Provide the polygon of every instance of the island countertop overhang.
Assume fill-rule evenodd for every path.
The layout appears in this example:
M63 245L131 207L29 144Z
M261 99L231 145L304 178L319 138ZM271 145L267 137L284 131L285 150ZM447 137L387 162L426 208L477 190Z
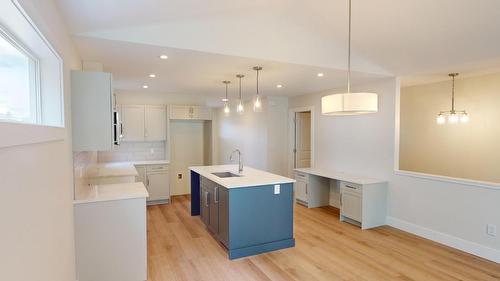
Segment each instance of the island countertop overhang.
M189 167L190 170L226 188L240 188L256 186L291 183L295 183L294 179L289 178L264 171L245 166L242 173L238 173L238 165L214 165L210 166L195 166ZM219 173L222 172L231 172L239 177L235 177L221 178L211 173Z

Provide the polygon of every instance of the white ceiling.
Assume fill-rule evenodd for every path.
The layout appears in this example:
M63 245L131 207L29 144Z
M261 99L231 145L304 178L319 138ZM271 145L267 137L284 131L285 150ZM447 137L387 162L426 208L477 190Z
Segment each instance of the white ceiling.
M198 0L56 0L74 35L78 37L77 44L83 59L99 59L114 73L119 88L137 87L149 70L164 71L166 76L154 86L160 91L211 93L216 89L216 81L224 79L255 64L267 64L262 76L269 83L283 82L289 95L335 87L345 76L346 58L347 0L256 0L252 1L230 0L202 1ZM500 1L494 0L457 1L451 0L353 0L353 68L358 71L383 75L402 76L407 84L423 83L432 80L447 79L447 72L471 73L500 67ZM172 52L168 61L169 67L162 68L154 58L160 50ZM320 80L307 76L321 69L332 69L328 79ZM267 91L274 93L271 85L265 85ZM357 82L366 82L359 75ZM367 75L368 79L381 76Z

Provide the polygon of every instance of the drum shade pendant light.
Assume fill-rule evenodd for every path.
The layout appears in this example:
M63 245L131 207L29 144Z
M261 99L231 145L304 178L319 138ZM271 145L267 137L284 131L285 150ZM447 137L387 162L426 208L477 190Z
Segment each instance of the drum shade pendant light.
M236 111L239 114L243 114L244 112L244 107L242 99L241 83L241 79L245 76L241 74L239 74L235 76L238 78L239 78L239 99L237 104Z
M224 114L225 116L229 116L230 112L230 108L228 94L228 85L232 82L228 81L222 81L225 85L225 98L223 99L224 103L224 110L223 108Z
M440 111L437 116L436 120L437 124L442 124L446 123L446 114L448 117L448 123L453 124L455 124L459 122L466 123L469 121L469 117L468 113L464 110L456 111L455 108L455 77L459 75L458 73L450 73L449 76L452 77L452 91L451 110L447 111Z
M259 71L262 70L262 67L258 66L256 66L252 69L256 71L256 95L254 99L254 103L253 108L254 112L261 112L262 110L262 102L261 98L259 94Z
M351 93L351 0L349 0L349 13L348 46L348 61L347 84L347 93L334 94L322 97L321 103L322 105L322 115L357 115L361 114L374 113L378 111L378 95L375 93L359 92L355 93Z

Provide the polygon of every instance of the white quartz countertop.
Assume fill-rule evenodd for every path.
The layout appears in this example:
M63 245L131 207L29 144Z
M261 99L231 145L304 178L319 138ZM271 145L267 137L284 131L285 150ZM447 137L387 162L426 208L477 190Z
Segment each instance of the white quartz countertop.
M97 163L89 166L87 172L88 177L94 178L99 177L104 177L127 176L134 176L139 175L135 167L137 165L162 165L171 163L167 160L148 160L146 161L141 161L119 162L111 162Z
M189 167L189 169L214 182L226 188L236 188L256 186L277 184L292 183L296 181L293 179L274 174L264 171L245 166L241 174L238 173L238 165L216 165L214 166L197 166ZM230 172L241 176L239 177L221 178L212 174L216 172Z
M141 182L135 182L133 183L128 183L112 184L89 186L85 188L79 193L75 195L75 199L72 203L76 204L90 203L97 202L119 200L129 199L144 198L148 197L149 195L143 183Z
M372 178L354 175L349 174L342 172L325 169L317 168L296 168L295 171L313 175L349 182L363 185L384 183L387 181Z

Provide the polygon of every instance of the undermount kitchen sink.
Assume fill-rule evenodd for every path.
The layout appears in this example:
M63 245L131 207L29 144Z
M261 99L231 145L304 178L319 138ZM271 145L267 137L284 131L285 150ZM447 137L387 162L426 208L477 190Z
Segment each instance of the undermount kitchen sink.
M216 173L211 173L214 175L220 178L237 177L241 177L241 175L235 174L231 172L214 172Z

